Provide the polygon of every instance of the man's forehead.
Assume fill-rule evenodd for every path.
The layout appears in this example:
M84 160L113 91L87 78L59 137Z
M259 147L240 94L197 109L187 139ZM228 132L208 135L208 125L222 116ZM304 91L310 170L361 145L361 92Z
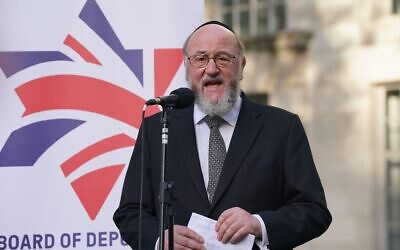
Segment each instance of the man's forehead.
M215 21L211 21L206 23L199 26L189 37L185 43L184 47L185 49L185 53L189 53L189 54L206 52L209 53L216 53L225 51L227 53L237 53L237 50L241 50L240 43L237 37L233 31L227 26L219 22Z
M194 32L191 37L189 41L188 47L192 47L195 43L197 46L199 41L202 45L211 45L208 43L214 44L218 42L219 43L225 43L225 45L231 44L235 45L236 43L236 39L234 33L233 33L225 28L215 24L210 24L206 26L203 26Z
M208 33L218 34L225 35L228 37L232 37L233 38L235 37L235 33L234 33L230 30L220 25L216 24L207 24L209 25L205 25L198 28L192 33L192 37L193 37L199 34Z

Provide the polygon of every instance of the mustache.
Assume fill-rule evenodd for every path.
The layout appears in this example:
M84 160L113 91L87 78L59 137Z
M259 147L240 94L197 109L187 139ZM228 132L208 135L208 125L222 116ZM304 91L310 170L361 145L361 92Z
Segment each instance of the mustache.
M200 82L202 86L206 85L206 84L211 82L224 83L224 80L219 76L215 76L215 77L213 76L205 75L201 80Z

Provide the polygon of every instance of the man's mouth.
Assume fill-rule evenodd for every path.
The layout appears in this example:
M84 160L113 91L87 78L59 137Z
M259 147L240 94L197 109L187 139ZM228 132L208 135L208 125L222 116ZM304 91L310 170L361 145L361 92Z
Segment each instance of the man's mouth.
M205 87L218 86L223 84L222 81L208 81L206 82L205 82L203 86Z

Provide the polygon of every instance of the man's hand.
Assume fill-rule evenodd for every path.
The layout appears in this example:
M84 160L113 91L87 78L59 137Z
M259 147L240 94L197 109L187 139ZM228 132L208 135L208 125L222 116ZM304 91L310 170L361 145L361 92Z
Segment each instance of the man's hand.
M219 217L215 227L217 234L217 238L223 243L229 242L234 244L240 241L249 234L255 235L257 237L262 237L262 231L260 223L257 218L256 218L245 210L238 207L235 207L225 210Z
M202 237L194 231L185 226L178 225L174 225L174 250L207 250L204 246L204 241ZM164 249L168 250L168 230L165 230L165 240Z

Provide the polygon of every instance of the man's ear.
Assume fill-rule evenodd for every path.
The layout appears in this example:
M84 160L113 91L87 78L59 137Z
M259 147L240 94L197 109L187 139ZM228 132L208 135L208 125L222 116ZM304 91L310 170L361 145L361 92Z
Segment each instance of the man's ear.
M242 70L243 70L246 64L246 57L244 56L242 60Z
M185 78L186 82L189 82L189 78L187 69L185 66Z
M242 72L241 73L240 80L244 79L243 78L243 73L246 63L246 58L244 55L241 63L241 70Z

